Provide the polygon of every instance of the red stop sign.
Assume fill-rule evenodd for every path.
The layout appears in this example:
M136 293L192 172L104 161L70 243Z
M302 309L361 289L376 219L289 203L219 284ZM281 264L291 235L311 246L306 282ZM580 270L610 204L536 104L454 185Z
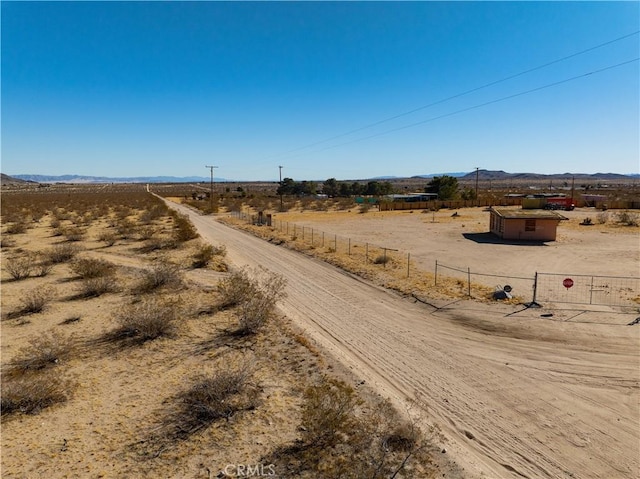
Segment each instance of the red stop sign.
M571 288L572 287L574 283L572 279L570 278L565 278L563 281L563 286L567 288Z

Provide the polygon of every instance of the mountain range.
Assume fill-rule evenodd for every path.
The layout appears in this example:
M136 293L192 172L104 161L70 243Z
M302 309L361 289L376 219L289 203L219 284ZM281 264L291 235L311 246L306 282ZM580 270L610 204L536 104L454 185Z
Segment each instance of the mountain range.
M511 180L539 180L611 180L627 180L635 178L640 178L640 174L597 173L593 174L575 173L549 174L525 173L510 173L500 170L481 170L469 172L458 172L416 175L410 178L431 178L444 175L456 177L462 180L475 180L477 175L478 180L484 181ZM75 175L57 175L20 174L10 176L2 174L1 184L6 184L23 181L41 183L179 183L210 182L210 177L192 176L186 177L164 176L136 177L106 177ZM382 176L368 179L372 180L396 180L402 178L395 176ZM232 182L238 180L230 180L223 178L214 178L214 182Z

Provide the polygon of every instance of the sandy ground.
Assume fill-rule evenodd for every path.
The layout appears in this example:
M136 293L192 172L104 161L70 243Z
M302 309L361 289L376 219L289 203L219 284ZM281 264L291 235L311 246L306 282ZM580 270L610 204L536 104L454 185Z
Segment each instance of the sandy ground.
M326 376L342 378L372 405L379 403L378 391L332 357L323 354L313 340L309 341L291 320L281 315L267 330L244 342L225 336L224 331L238 322L232 311L215 311L215 287L224 274L213 269L192 269L190 259L200 240L193 240L168 251L141 252L142 241L135 237L117 240L111 247L96 238L111 227L105 219L95 220L78 246L78 257L103 259L117 265L117 290L98 297L78 297L80 283L68 263L56 264L46 276L13 280L7 272L6 259L23 256L27 251L41 252L65 241L49 226L48 216L24 233L4 236L2 251L2 315L0 342L3 389L7 384L7 368L33 340L53 331L74 345L70 355L36 375L66 378L68 399L33 414L2 415L1 477L18 479L61 478L217 478L230 465L257 465L276 448L292 444L300 435L300 408L304 389ZM260 388L260 402L257 408L236 414L227 421L219 421L185 440L172 442L166 449L155 442L164 421L171 419L178 394L188 388L203 373L215 371L234 361L246 361L256 365L252 381ZM125 307L146 297L133 291L141 273L157 261L179 264L183 286L159 289L158 296L181 305L176 336L153 340L137 346L126 346L103 338L118 325L117 315ZM49 288L53 294L42 313L11 317L11 313L20 309L22 299L44 289ZM450 478L462 477L460 469L437 449L435 453L438 470ZM169 236L173 223L165 216L154 223L160 237ZM231 238L210 238L216 246ZM430 462L420 470L433 470Z
M236 265L261 265L288 278L288 295L281 310L339 360L399 405L410 399L420 402L425 420L441 429L445 437L442 448L455 458L469 477L504 478L631 478L639 475L640 420L639 401L640 373L640 326L626 326L638 312L553 311L554 317L546 317L549 309L525 309L516 305L484 304L471 301L417 301L392 293L307 256L268 243L177 206L190 216L205 239L226 244L229 258ZM398 214L402 219L391 223L387 217L367 214L357 227L353 215L326 223L337 233L390 242L389 247L396 246L437 255L443 262L484 265L492 272L531 274L536 270L630 274L637 273L637 229L603 248L600 239L613 237L593 227L592 242L583 241L578 249L571 244L573 229L562 230L558 243L540 248L514 247L508 256L501 247L467 241L461 234L466 231L486 231L486 221L474 221L462 211L458 227L416 212ZM398 235L399 228L409 229L411 239ZM461 244L452 254L445 245L452 242ZM578 313L583 321L570 321ZM415 226L424 230L415 235Z

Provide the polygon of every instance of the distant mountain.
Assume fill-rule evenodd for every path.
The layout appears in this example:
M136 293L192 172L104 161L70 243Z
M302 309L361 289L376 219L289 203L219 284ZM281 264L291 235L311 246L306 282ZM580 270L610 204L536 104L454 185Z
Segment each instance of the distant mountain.
M483 181L492 180L559 180L568 181L573 179L580 180L627 180L634 175L626 175L614 173L597 173L593 174L575 173L549 174L525 173L508 173L501 170L481 170L477 172L478 179ZM476 180L476 171L472 171L459 178L462 180Z
M210 182L210 178L197 176L187 177L162 176L146 177L103 177L75 175L60 175L56 176L29 174L20 174L13 177L23 180L42 183L173 183ZM214 178L214 182L224 182L228 180L223 178Z
M27 183L30 181L14 177L12 177L8 175L0 173L0 184L5 185L18 184L22 184Z
M438 176L463 177L469 173L465 172L450 172L448 173L428 174L411 176L413 177L410 178L432 178Z

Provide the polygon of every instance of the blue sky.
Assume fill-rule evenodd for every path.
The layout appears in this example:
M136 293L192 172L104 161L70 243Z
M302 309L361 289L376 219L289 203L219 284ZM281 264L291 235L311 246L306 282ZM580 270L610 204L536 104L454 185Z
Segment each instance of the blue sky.
M118 177L164 175L209 177L205 165L217 165L216 177L238 180L277 180L279 164L283 166L283 176L301 179L359 179L386 175L403 176L482 169L546 173L640 173L639 106L640 6L639 2L45 2L2 2L2 172L8 174L74 174ZM465 95L457 95L636 32L627 38ZM580 78L525 94L518 94L576 77ZM453 96L457 98L423 108Z

